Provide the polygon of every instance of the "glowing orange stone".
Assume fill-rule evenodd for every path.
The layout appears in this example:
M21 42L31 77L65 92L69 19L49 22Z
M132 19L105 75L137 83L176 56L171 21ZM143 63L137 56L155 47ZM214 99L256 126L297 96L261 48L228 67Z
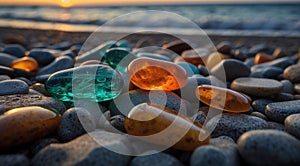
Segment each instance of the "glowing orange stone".
M125 120L124 127L128 134L133 135L142 140L156 144L163 145L168 147L171 146L176 149L187 151L191 151L202 145L205 145L209 143L209 133L200 123L196 122L185 116L177 112L160 106L155 104L149 103L143 103L134 107L129 113Z
M234 113L245 112L249 111L250 107L250 101L243 95L235 91L228 89L218 87L209 85L201 85L203 86L198 86L196 90L196 95L200 101L212 107ZM223 96L225 97L226 95L226 98L222 98Z
M28 72L31 72L37 69L38 67L38 62L34 59L30 57L25 57L18 59L12 62L11 67L13 68L20 69L24 70Z
M186 71L181 67L171 62L148 58L138 58L130 63L128 66L127 71L128 71L128 75L132 83L138 87L145 90L163 90L170 91L179 89L184 86L187 82L187 78L188 78Z

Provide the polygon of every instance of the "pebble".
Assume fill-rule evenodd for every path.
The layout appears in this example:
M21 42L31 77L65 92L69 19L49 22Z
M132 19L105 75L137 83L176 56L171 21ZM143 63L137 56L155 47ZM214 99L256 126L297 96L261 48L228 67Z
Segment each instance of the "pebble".
M142 166L140 165L147 166L158 166L162 165L167 166L182 166L182 165L179 160L172 156L168 154L162 152L158 152L160 153L157 153L149 155L138 156L133 158L130 163L130 166Z
M60 71L55 73L50 76L46 82L45 86L48 93L52 96L62 101L73 101L73 97L76 97L78 99L88 99L92 101L96 101L98 102L110 100L116 98L120 94L124 84L124 82L121 75L110 67L105 65L89 65L87 66L82 66L65 70ZM91 88L91 84L94 85ZM95 87L95 91L93 90ZM114 82L114 84L111 83Z
M276 122L283 123L286 117L287 117L290 115L300 113L300 100L294 100L292 101L288 101L271 103L266 106L265 114L266 114L268 118Z
M138 87L145 90L165 90L169 91L178 89L184 86L187 82L187 74L184 69L177 65L173 63L149 58L138 58L130 63L127 69L128 71L128 75L132 83Z
M10 77L14 77L15 75L14 70L8 67L2 66L0 66L0 75L6 75Z
M257 65L263 63L272 61L273 59L271 56L264 53L258 53L257 55L256 53L255 60L254 64Z
M206 77L207 76L209 76L209 72L205 66L200 65L198 66L199 74L200 74Z
M131 62L138 57L137 56L128 50L124 48L112 48L108 50L107 50L105 54L105 57L109 65L114 69L125 72L126 70L126 68L130 62Z
M269 120L268 119L263 113L257 112L253 112L249 115L254 116L265 120Z
M47 49L43 49L35 48L31 50L30 51L28 55L28 56L33 58L37 61L39 65L44 66L48 65L50 63L55 60L55 56Z
M36 71L39 66L38 62L34 59L30 57L24 57L19 59L18 59L12 62L11 67L12 68L16 69L20 69L24 70L28 72Z
M205 122L207 118L206 114L202 111L198 111L195 116L194 121L199 123L203 125L204 125Z
M24 56L25 56L25 51L26 51L24 47L18 44L8 44L10 45L6 45L3 50L3 53L9 54L14 56L20 58Z
M24 166L28 166L30 165L30 161L25 155L19 154L3 154L5 155L0 155L0 161L1 165L10 166L16 166L20 165Z
M35 82L40 83L45 84L46 82L50 76L50 74L45 74L43 75L39 75L34 77L34 81L37 81Z
M0 75L0 82L6 80L10 80L11 78L9 76L5 75Z
M41 107L37 106L28 106L26 107L22 107L13 109L6 112L0 116L0 129L1 133L0 140L0 145L1 149L7 149L21 145L43 137L55 131L59 124L61 119L60 115L56 113L51 110Z
M235 141L244 133L251 130L264 129L268 126L267 122L264 120L260 118L248 115L242 114L224 113L223 112L222 117L218 116L216 116L209 120L206 126L209 129L213 129L215 126L215 128L211 134L212 139L213 138L221 136L228 136L235 140Z
M172 51L179 55L181 55L184 51L192 49L192 47L188 44L180 40L175 40L175 41L165 44L161 47L164 49L167 49Z
M295 84L294 87L294 91L298 93L299 95L300 93L300 84Z
M252 57L249 58L247 58L244 62L244 64L248 66L250 68L255 65L254 64L255 59Z
M0 65L3 66L10 67L11 63L15 60L17 59L17 58L11 55L4 53L0 53L0 60L1 58Z
M289 80L294 83L300 83L300 65L298 64L294 65L292 65L286 68L284 71L283 75L285 79Z
M15 108L27 106L39 106L47 108L53 108L56 110L61 114L66 110L65 105L59 101L54 99L55 98L50 97L35 95L20 94L18 95L12 95L0 96L0 115L9 110Z
M125 128L124 127L125 117L122 115L116 115L110 118L110 124L116 129L124 133L126 132Z
M287 132L296 137L300 140L300 113L297 114L289 115L285 120L284 122L285 126Z
M254 110L263 114L265 114L265 109L267 105L273 102L272 100L264 99L256 99L258 100L254 100L252 103L252 108L253 106Z
M249 78L243 77L245 78L239 78L234 80L231 85L231 89L235 90L236 91L244 93L251 96L263 97L267 97L271 95L279 94L282 91L283 87L282 83L278 81L270 79L260 78Z
M257 130L255 131L250 131L242 135L238 141L238 149L242 158L250 165L269 165L276 166L289 165L294 166L299 165L300 161L300 141L288 134L284 132L275 130Z
M190 63L184 62L176 62L176 64L182 67L187 73L188 77L190 77L194 75L195 74L199 74L199 72L198 68L194 65Z
M285 50L284 50L281 48L276 48L273 53L273 57L276 59L288 56L288 55Z
M195 50L194 49L192 50L187 50L182 53L181 56L184 60L185 61L192 64L197 66L200 65L205 65L205 63L208 58L210 54L210 51L204 48L199 48Z
M274 67L270 66L272 67L267 67L260 72L262 77L265 78L269 78L274 79L278 77L279 75L283 73L283 70L281 68L277 67Z
M232 90L218 87L209 85L200 85L202 86L198 86L196 90L196 94L199 100L207 105L217 109L224 110L229 112L233 112L237 113L242 112L248 112L250 108L250 101L243 95L239 93Z
M12 79L10 80L5 80L0 82L0 95L5 95L22 94L27 94L29 91L29 86L23 81L16 79Z
M49 95L45 88L45 85L40 83L36 83L32 85L31 84L30 89L31 89L35 90L40 93L41 93L46 96L50 96Z
M40 69L37 73L37 75L40 75L51 74L55 72L59 71L73 67L74 63L73 59L69 57L65 56L59 58L57 58L51 63L44 67Z
M233 80L240 77L245 77L249 76L250 72L250 68L247 66L241 61L233 59L227 59L222 61L212 68L211 73L213 75L222 80L232 81Z
M52 144L46 147L39 152L32 158L31 163L33 166L46 165L105 165L126 166L129 164L131 156L127 155L124 155L108 150L107 147L111 147L115 150L123 151L127 149L130 155L130 144L125 143L127 138L119 134L102 131L95 131L88 134L83 135L67 143L57 144ZM93 137L89 136L92 135Z
M295 64L295 59L291 57L283 57L285 58L281 58L271 61L272 62L267 62L262 64L256 65L252 67L251 66L251 71L253 72L261 70L267 67L271 67L269 66L275 67L279 67L284 70L286 68L291 65Z
M53 143L59 143L59 141L55 138L43 138L38 140L37 140L33 142L29 149L30 149L30 153L29 154L31 157L35 155L41 150L47 146Z
M200 123L195 122L187 117L174 111L155 104L143 103L132 108L125 120L124 127L128 134L136 136L149 136L149 138L138 137L138 138L148 142L165 146L171 146L175 149L186 151L191 151L202 145L208 144L209 138L208 131L202 127ZM169 136L172 135L172 137Z
M86 109L78 107L74 107L69 109L62 115L62 118L57 130L57 133L61 141L69 141L88 132L90 132L94 130L96 126L94 119L90 113Z
M286 131L285 126L283 124L271 121L266 122L268 123L268 127L265 129L270 129L282 131Z
M280 81L283 85L283 89L282 92L284 93L288 93L293 94L294 92L294 86L291 81L287 80L282 80Z
M257 44L253 46L249 49L249 53L247 54L251 55L255 55L260 52L271 52L271 50L268 45L264 44Z
M287 101L294 100L294 95L293 95L289 93L280 93L278 94L273 97L272 98L273 101L278 102Z
M23 81L29 86L33 85L32 84L32 82L28 79L24 77L19 77L15 78L15 79Z
M219 43L216 47L217 51L223 54L225 54L230 55L231 53L232 48L232 44L228 41L223 41Z

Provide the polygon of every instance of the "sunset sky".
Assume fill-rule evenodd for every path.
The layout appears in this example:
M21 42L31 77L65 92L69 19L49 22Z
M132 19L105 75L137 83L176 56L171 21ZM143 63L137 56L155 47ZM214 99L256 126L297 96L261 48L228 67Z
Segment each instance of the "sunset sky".
M152 1L146 0L0 0L0 5L52 5L66 7L76 6L87 5L112 5L129 4L127 5L134 4L166 4L187 3L212 3L223 2L227 3L244 2L263 2L261 1L268 2L300 2L300 0L226 0L228 1L222 0L171 0L150 0Z

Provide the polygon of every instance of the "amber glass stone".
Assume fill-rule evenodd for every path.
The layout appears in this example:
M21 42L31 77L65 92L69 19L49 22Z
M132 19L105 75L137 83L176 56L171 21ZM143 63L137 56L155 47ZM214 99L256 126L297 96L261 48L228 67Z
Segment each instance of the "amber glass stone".
M258 53L257 55L256 53L255 60L255 65L263 63L272 61L274 59L272 57L264 53Z
M248 112L250 108L250 102L247 97L240 93L232 90L218 87L209 85L202 85L197 87L196 91L196 95L200 101L212 107L230 112L236 113L243 112ZM225 97L226 95L226 98L222 98L223 96Z
M53 111L42 107L36 106L29 106L23 107L13 109L6 112L0 116L0 149L7 149L36 140L45 136L55 131L58 126L60 122L61 118L60 114L56 113Z
M129 64L127 69L128 75L132 83L138 87L145 90L163 90L170 91L179 89L184 86L187 82L187 78L188 78L186 71L181 67L171 62L164 61L150 58L138 58Z
M19 59L18 59L12 62L11 67L13 68L20 69L24 70L28 72L31 72L37 69L39 65L38 66L38 62L34 59L30 57L24 57Z
M196 122L185 116L173 110L168 109L158 105L150 103L143 103L136 106L129 112L128 117L126 117L124 126L127 133L145 141L156 144L166 146L171 146L176 149L187 151L191 151L202 145L205 145L209 143L209 133L200 123Z

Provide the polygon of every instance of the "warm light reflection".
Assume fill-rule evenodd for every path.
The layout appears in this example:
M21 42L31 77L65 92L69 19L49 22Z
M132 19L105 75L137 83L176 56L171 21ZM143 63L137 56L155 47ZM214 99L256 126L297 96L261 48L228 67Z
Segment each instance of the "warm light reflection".
M66 8L68 8L72 6L73 5L71 0L61 0L60 2L60 6Z

